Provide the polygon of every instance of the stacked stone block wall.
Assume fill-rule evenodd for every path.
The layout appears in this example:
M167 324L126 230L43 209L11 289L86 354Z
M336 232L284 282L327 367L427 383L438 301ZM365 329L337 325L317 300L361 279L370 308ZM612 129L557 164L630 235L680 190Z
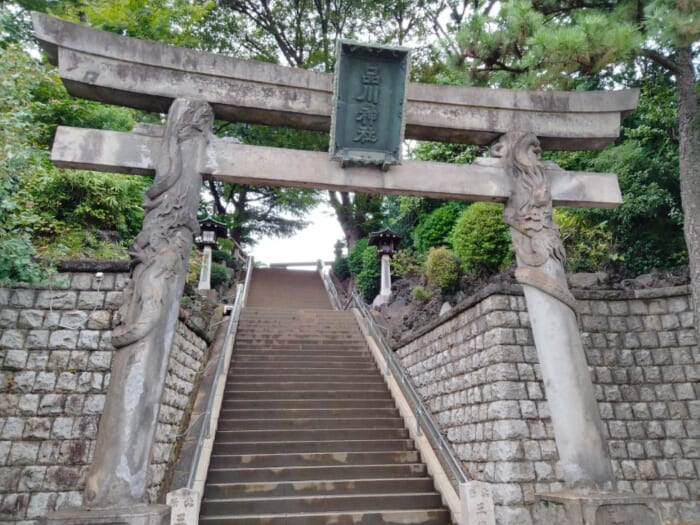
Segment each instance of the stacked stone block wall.
M473 479L491 483L498 525L527 525L533 523L534 493L556 491L564 485L524 298L516 288L500 287L470 301L396 351L421 394ZM664 522L671 524L700 523L700 351L697 346L687 287L633 292L591 292L579 294L582 337L610 449L619 490L655 495L660 501Z
M98 283L93 272L58 273L50 288L0 288L0 522L35 524L50 511L80 505L87 469L93 455L100 416L103 409L114 349L111 343L111 331L129 274L104 272L104 278ZM173 347L149 474L149 495L152 501L161 500L180 434L186 427L193 390L207 352L207 343L184 324L179 322Z

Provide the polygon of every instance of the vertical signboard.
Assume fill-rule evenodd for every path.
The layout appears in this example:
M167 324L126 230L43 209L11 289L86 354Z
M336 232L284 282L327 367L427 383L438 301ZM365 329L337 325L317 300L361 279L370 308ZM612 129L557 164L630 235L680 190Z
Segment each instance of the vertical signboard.
M330 152L332 159L340 161L343 166L355 164L380 166L384 169L401 162L401 149L405 124L406 90L411 52L405 48L366 44L340 39L337 49L333 110L332 114Z

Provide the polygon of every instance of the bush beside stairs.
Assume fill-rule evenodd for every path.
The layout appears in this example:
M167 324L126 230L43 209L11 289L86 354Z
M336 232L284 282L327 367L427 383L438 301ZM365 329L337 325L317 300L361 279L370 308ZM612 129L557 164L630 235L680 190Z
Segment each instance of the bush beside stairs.
M318 273L275 269L255 269L246 308L242 312L201 509L200 523L212 524L299 525L336 524L372 525L383 524L443 525L451 523L449 512L443 505L397 411L389 391L373 361L352 312L333 310Z

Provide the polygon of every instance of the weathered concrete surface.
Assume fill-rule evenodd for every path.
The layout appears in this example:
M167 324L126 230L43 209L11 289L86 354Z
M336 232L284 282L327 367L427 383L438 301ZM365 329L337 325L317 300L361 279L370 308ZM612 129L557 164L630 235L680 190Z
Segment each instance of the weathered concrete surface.
M630 494L610 493L589 493L570 491L565 491L552 494L542 494L536 495L536 525L661 525L657 501L653 497Z
M147 473L159 414L159 404L166 378L168 362L179 311L179 301L185 282L189 255L194 235L199 233L197 213L201 183L199 168L213 120L213 113L205 102L177 99L170 109L161 155L153 185L146 193L144 207L146 211L143 227L130 249L133 265L132 275L121 311L121 322L112 331L112 342L117 351L113 363L111 380L99 429L94 457L87 477L83 503L86 508L125 508L146 502Z
M516 278L523 286L552 421L564 479L568 487L594 487L600 490L614 489L615 481L603 427L584 353L578 326L575 300L569 291L564 268L565 253L558 229L552 220L552 197L549 178L539 158L540 146L534 134L513 132L505 135L492 149L493 155L501 158L504 168L512 175L512 193L504 211L504 220L509 225L518 267L515 272Z
M164 505L142 505L129 508L98 510L70 510L53 513L46 518L45 525L170 525L170 506Z
M69 92L75 96L152 111L165 112L175 97L206 99L214 108L217 118L235 121L287 126L324 131L329 131L332 99L332 75L215 55L102 32L66 22L38 13L33 13L35 34L53 62L59 66L59 71ZM487 145L502 134L515 129L532 131L539 136L544 149L601 149L618 137L621 116L635 109L639 94L638 90L611 92L538 92L414 84L408 84L405 137L409 138Z
M387 173L373 167L357 167L342 169L338 163L329 161L326 153L246 145L229 140L212 138L209 145L206 164L202 169L203 178L229 182L317 188L390 194L418 194L431 197L505 202L510 195L511 181L497 159L479 159L476 163L468 165L415 161L406 161L401 165L393 166ZM52 152L52 159L58 167L153 175L163 139L139 134L65 127L58 127ZM619 205L622 199L616 175L565 171L553 164L544 164L551 181L554 205L609 208Z

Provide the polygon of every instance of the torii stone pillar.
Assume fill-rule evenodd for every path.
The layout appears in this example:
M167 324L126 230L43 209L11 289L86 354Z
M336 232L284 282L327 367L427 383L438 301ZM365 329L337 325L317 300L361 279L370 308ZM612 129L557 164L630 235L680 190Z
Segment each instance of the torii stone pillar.
M512 180L511 194L504 211L504 218L510 229L517 261L516 279L523 285L531 325L540 364L565 482L569 487L583 487L612 490L616 487L603 426L588 369L577 321L576 302L569 290L564 269L565 254L558 229L552 220L552 199L549 179L539 158L540 149L539 140L531 133L512 132L503 136L492 148L493 156L500 157Z
M491 147L492 155L500 158L511 179L511 194L504 211L504 218L510 229L517 261L516 279L523 287L564 478L567 490L558 493L537 495L537 523L541 525L660 525L659 512L655 498L615 493L616 484L604 431L578 327L576 302L569 290L564 269L565 253L557 226L553 223L551 185L545 166L539 159L540 145L535 134L524 132L509 132Z
M207 145L214 114L207 102L177 99L170 108L155 178L145 197L145 214L143 228L131 247L132 273L120 314L120 323L112 332L112 342L116 349L106 401L100 424L95 452L87 477L83 507L89 510L60 512L48 517L48 524L86 523L169 524L170 510L166 505L147 505L148 470L179 308L179 300L183 292L189 256L194 236L200 232L197 217L201 185L200 165Z

